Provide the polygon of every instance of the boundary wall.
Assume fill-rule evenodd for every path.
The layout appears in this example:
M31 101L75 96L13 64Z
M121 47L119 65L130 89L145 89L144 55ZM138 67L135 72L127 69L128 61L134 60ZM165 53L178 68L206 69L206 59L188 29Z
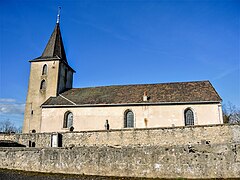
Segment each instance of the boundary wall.
M50 141L52 134L48 133L36 134L28 134L0 135L0 140L15 140L23 143L31 138L35 138L36 147L26 148L19 147L11 148L0 147L0 168L14 169L32 171L59 173L66 173L109 176L122 176L143 177L156 178L156 177L165 178L240 178L240 125L217 125L190 127L162 128L146 129L137 129L102 131L80 132L62 133L62 147L50 148Z
M197 144L201 144L205 143L212 144L219 144L235 142L240 142L240 124L230 125L222 124L220 125L190 126L165 128L127 129L112 130L88 131L70 132L58 133L60 141L59 144L60 147L67 147L90 146L99 146L103 145L116 146L139 145L150 145L167 146L176 145ZM30 134L0 134L0 140L10 140L24 145L28 147L30 141L35 143L35 147L43 148L44 147L51 147L52 135L57 133L32 133Z
M154 145L146 146L123 146L119 147L105 146L86 146L70 148L0 148L0 168L14 169L32 171L58 173L66 173L94 175L109 176L149 177L154 178L158 177L163 178L240 178L240 144L231 143L233 144L196 145L186 146L179 145L163 147Z

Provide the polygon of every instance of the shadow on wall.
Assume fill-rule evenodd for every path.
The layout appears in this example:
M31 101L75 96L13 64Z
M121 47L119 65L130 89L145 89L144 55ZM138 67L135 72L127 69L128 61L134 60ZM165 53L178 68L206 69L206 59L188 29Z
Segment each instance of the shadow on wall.
M0 147L26 147L26 146L13 141L7 140L0 140Z

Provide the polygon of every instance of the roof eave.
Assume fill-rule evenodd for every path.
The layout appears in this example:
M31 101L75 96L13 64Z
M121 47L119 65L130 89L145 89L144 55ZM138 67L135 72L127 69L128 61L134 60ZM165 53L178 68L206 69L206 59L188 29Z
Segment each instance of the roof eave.
M218 104L220 103L221 105L221 100L219 101L201 101L185 102L164 102L148 103L127 103L111 104L84 104L68 105L44 105L44 104L40 107L44 108L59 107L92 107L109 106L136 106L153 105L174 105L179 104L177 105L184 104Z
M70 70L74 73L76 73L76 72L68 63L64 61L60 58L56 57L57 58L40 58L42 57L34 59L33 60L29 60L30 64L32 62L36 62L51 61L60 61L64 63L69 69L72 69Z
M61 59L57 57L53 58L54 57L49 58L45 57L46 58L42 57L39 57L32 60L29 60L29 62L35 62L48 61L52 61L61 60Z

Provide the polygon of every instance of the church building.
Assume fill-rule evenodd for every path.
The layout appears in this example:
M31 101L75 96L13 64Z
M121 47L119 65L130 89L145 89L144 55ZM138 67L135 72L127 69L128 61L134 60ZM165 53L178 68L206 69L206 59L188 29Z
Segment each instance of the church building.
M101 130L108 129L141 128L166 127L217 124L223 124L221 99L217 92L209 81L182 82L151 84L125 85L103 86L98 87L72 88L74 70L68 63L63 44L60 28L58 15L57 23L51 36L41 56L30 61L31 66L25 111L23 129L23 133L57 132L76 131Z

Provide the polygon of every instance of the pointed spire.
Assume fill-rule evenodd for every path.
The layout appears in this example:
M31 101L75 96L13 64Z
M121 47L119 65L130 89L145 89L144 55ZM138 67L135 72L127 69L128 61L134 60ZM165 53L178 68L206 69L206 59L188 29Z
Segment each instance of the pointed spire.
M48 60L54 59L58 59L64 61L66 64L67 62L67 60L64 48L62 37L61 35L59 22L60 20L60 10L61 8L59 6L57 18L57 22L53 32L45 48L43 54L42 52L42 56L34 60L50 59Z
M41 57L44 58L60 58L62 60L67 62L66 56L63 43L59 24L57 23L53 32L51 36Z

